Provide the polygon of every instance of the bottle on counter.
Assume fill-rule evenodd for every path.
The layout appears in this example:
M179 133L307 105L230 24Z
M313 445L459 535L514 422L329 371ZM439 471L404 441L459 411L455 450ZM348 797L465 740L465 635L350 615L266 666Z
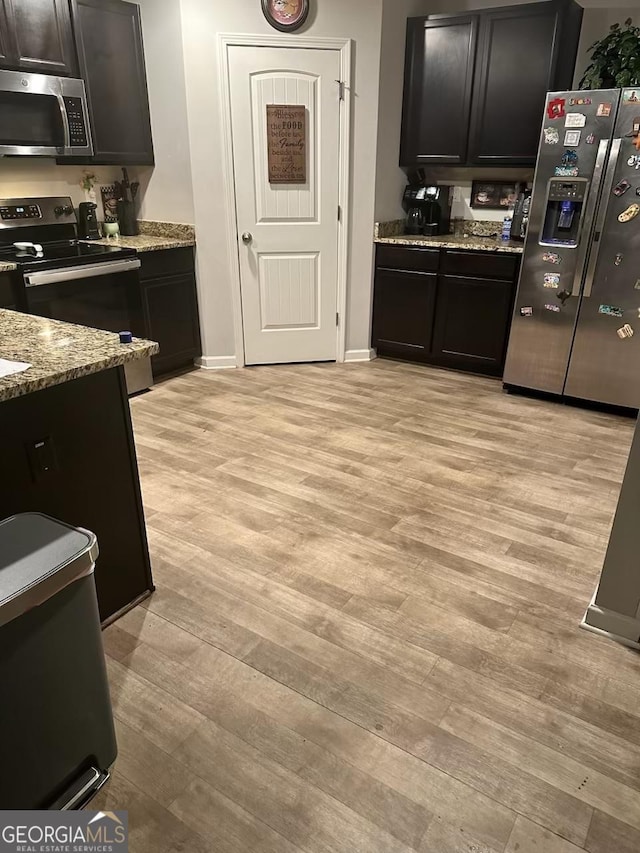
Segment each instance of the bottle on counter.
M503 220L501 234L501 241L509 241L511 236L512 215L506 215Z

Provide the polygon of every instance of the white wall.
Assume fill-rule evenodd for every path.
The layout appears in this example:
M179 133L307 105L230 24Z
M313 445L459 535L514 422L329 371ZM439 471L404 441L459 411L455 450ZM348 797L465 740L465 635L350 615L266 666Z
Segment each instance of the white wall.
M80 184L84 173L88 171L96 175L99 184L106 185L111 184L120 174L117 167L96 167L58 166L52 158L0 158L0 197L70 196L75 206L86 198ZM99 190L96 186L96 192L100 209L101 207Z
M136 170L136 176L142 181L140 218L145 219L193 224L195 220L185 84L184 54L180 5L179 0L136 0L141 8L143 34L156 165L154 169Z
M592 8L588 0L582 0L581 5L586 6L583 18L583 23L573 86L577 88L590 59L588 49L595 41L600 39L608 33L612 24L617 23L623 25L625 20L631 16L635 24L640 24L640 0L628 0L626 6L618 0L615 7L607 8ZM604 2L600 1L596 6L602 6Z
M427 0L383 0L379 95L379 121L377 141L375 216L376 221L393 220L404 216L401 204L403 190L406 184L406 175L398 165L400 140L406 33L406 22L408 17L426 14Z
M185 67L198 251L198 273L204 356L229 358L234 355L233 312L223 184L217 45L217 33L274 34L264 18L258 0L243 0L227 3L210 0L181 0ZM353 38L355 72L353 92L351 213L347 324L347 348L353 350L367 349L369 345L372 290L373 229L378 115L378 89L381 33L382 0L324 0L314 5L301 35Z

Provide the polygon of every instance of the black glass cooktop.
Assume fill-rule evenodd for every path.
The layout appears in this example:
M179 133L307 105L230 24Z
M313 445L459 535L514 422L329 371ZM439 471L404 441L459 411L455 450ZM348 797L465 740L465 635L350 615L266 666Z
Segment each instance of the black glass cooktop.
M53 243L42 243L42 253L35 253L33 249L23 250L16 249L14 246L0 243L0 261L15 263L22 269L36 269L62 267L66 267L114 259L114 256L126 257L135 255L135 250L122 248L118 246L110 246L88 243L73 240Z

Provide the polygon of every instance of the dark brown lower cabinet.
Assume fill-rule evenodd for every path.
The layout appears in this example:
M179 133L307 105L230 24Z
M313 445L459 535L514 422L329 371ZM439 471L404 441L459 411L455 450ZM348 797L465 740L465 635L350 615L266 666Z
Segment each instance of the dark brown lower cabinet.
M451 366L491 373L501 374L504 361L513 300L513 283L508 281L443 275L439 279L433 346L434 355Z
M0 470L2 474L0 493L0 519L22 512L41 512L73 525L88 528L97 535L99 550L95 575L101 620L106 621L150 593L153 589L132 427L122 368L114 368L0 403L2 438L0 445ZM46 464L36 447L43 442L48 446Z
M376 274L374 310L373 317L373 346L379 350L419 360L424 360L429 354L431 349L437 278L437 274L384 269L379 269Z
M519 256L514 254L460 250L430 250L427 256L424 249L382 244L377 247L372 334L372 345L379 355L427 363L501 377L503 370L519 267ZM429 266L430 272L419 271Z
M147 337L159 343L161 352L152 358L152 368L155 377L192 365L195 358L201 355L199 319L193 251L190 247L142 253L140 259L142 264L140 273L142 301Z

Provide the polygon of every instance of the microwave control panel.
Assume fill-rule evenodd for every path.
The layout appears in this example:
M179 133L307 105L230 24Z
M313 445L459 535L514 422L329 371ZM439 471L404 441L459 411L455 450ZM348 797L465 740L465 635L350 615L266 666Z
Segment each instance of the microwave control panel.
M87 131L81 98L65 96L64 100L69 127L71 147L86 147L88 143L87 136Z
M14 205L0 207L0 220L4 221L11 220L22 220L39 219L43 217L39 206L34 204L30 204L22 206Z

